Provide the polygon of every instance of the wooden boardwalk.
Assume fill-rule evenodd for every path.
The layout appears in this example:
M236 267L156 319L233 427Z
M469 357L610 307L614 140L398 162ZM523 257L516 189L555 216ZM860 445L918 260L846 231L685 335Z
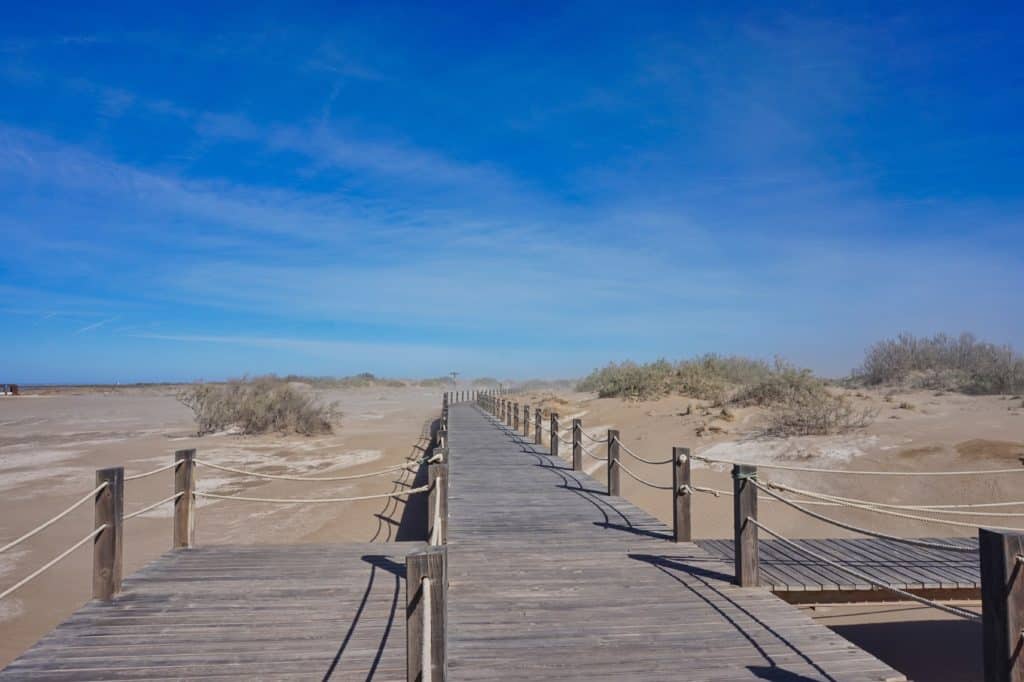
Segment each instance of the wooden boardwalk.
M745 589L731 585L732 568L694 544L668 542L669 528L623 499L606 495L602 485L504 430L474 406L456 404L449 412L450 440L448 646L450 679L467 680L898 680L903 676L763 589Z
M799 546L859 571L882 583L933 599L980 599L981 580L976 538L923 538L927 541L973 549L971 554L909 545L888 540L872 538L848 538L844 539L804 539L795 541ZM760 583L791 602L886 601L894 598L892 593L873 586L804 553L787 547L777 540L759 540ZM697 544L708 553L725 561L733 561L733 540L698 540Z
M212 546L169 552L125 580L123 593L110 603L91 601L0 673L0 679L44 681L70 680L187 679L405 680L405 553L421 547L422 543L285 546Z

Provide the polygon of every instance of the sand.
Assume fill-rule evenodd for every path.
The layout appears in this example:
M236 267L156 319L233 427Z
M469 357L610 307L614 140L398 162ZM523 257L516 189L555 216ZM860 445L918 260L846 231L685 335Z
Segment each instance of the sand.
M11 540L62 510L93 487L96 468L123 465L128 476L172 462L174 450L196 447L199 456L222 465L274 474L323 475L375 471L420 455L441 403L438 389L412 388L370 388L322 392L322 399L337 403L344 416L334 434L318 437L215 435L196 438L190 411L175 400L171 388L49 391L0 400L0 539ZM197 513L196 544L273 544L358 541L386 542L401 539L398 529L407 505L400 500L376 500L334 505L278 505L202 500ZM0 665L6 664L89 599L91 591L91 553L87 545L0 603ZM413 482L409 473L330 483L272 482L199 467L197 486L200 491L268 497L302 497L353 496L395 491ZM36 537L0 557L0 587L9 586L88 533L93 524L91 505L87 504ZM126 522L124 556L126 575L170 549L172 508L168 505ZM172 494L172 471L126 483L126 514ZM407 518L402 533L415 535L424 531Z

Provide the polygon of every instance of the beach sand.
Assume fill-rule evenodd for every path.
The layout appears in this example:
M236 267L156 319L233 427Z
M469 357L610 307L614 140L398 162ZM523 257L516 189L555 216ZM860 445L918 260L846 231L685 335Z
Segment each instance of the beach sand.
M310 437L273 435L249 436L220 434L196 437L191 412L175 400L173 388L67 389L0 399L0 539L11 540L59 512L93 488L96 468L124 465L128 476L171 463L175 449L197 448L197 456L218 464L270 474L345 475L379 470L420 455L429 438L429 425L438 415L442 395L437 388L366 388L318 392L323 400L336 403L343 414L340 427L331 435ZM406 515L403 532L413 538L398 537L406 503L396 499L334 504L277 505L200 499L195 536L197 544L272 544L419 539L425 532L421 513ZM88 544L0 603L0 665L6 664L90 598L92 557ZM267 481L198 466L198 491L268 497L347 497L395 491L412 483L414 474L401 472L350 481L323 483ZM6 588L87 534L93 527L93 507L88 502L72 514L16 548L0 556L0 586ZM172 507L168 504L127 522L124 531L124 570L128 575L170 548ZM173 471L126 483L126 514L173 494Z

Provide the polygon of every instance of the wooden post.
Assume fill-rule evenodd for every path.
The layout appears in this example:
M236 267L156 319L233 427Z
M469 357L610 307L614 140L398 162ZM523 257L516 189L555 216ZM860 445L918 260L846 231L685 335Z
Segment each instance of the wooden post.
M442 545L447 544L448 507L448 462L439 462L429 465L428 472L428 479L431 486L429 494L430 537L431 544ZM438 527L435 535L435 522Z
M572 469L575 471L582 471L582 420L575 417L572 421Z
M608 430L607 435L607 485L608 495L616 496L620 495L620 470L618 465L619 461L620 451L618 439L620 433L616 430Z
M514 430L518 432L520 428L520 411L518 401L513 406L513 426Z
M1024 558L1024 534L997 531L981 528L979 532L979 549L982 601L982 618L984 677L985 682L1024 682Z
M176 549L192 547L194 540L195 518L195 449L178 450L174 454L174 461L178 462L174 469L174 477L175 495L181 493L174 502L173 540L172 547Z
M691 464L689 448L681 447L673 447L672 451L673 469L673 538L675 542L688 542L692 540L691 508L692 498L692 493L689 488L691 484Z
M757 466L734 465L732 469L734 488L734 549L735 583L743 587L757 587L759 582L758 528L747 519L757 519L757 488L750 482L757 476Z
M529 405L525 405L523 411L523 433L524 437L529 437L530 425L529 414L530 416L530 409Z
M542 444L542 416L540 408L535 408L534 415L535 419L534 438L534 443L538 445Z
M96 470L96 486L107 483L106 487L95 495L94 518L94 528L106 526L94 539L92 593L94 599L108 601L120 592L123 573L122 531L124 492L124 467L119 467Z
M446 631L447 623L447 547L432 547L406 555L407 682L423 682L426 676L433 682L445 682L447 673ZM429 657L429 674L424 676L425 657ZM429 581L429 588L424 584Z
M551 457L559 457L558 423L559 415L554 412L550 412L550 446L549 448Z

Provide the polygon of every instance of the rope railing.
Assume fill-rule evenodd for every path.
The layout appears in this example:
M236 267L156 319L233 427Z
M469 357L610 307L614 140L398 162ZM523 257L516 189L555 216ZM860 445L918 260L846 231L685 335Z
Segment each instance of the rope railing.
M625 445L619 438L615 438L615 441L620 447L623 450L634 458L641 462L652 465L658 465L671 464L673 460L670 458L663 460L652 460L646 459L638 455Z
M868 529L863 528L834 519L804 508L799 504L776 493L769 489L773 484L764 485L755 479L751 479L752 483L762 492L794 509L823 522L851 531L874 537L932 549L968 553L977 553L976 548L900 537L891 535Z
M655 489L666 490L673 490L673 486L669 485L662 485L651 482L639 476L633 472L620 461L622 460L612 460L609 466L615 466L640 483Z
M595 438L585 431L581 429L581 434L594 443L600 444L609 442L607 436L603 438Z
M83 497L59 513L16 539L9 542L0 548L0 553L5 552L15 547L25 541L33 537L68 515L87 502L94 499L96 495L107 487L109 483L105 482L95 488Z
M797 467L775 463L753 462L743 462L735 460L708 457L704 455L690 454L691 459L711 464L717 464L737 466L756 466L761 468L797 472L851 475L889 476L962 476L1019 473L1024 473L1024 466L1012 469L996 469L953 471L922 471L918 472L896 471L833 469L807 467Z
M918 603L970 620L977 621L981 619L980 615L971 611L928 599L877 580L858 570L828 558L819 553L792 541L766 526L753 517L747 517L747 521L764 531L789 547L805 554L878 588L886 590Z
M594 454L592 451L581 443L580 446L583 453L592 458L598 461L603 462L607 462L607 457Z
M427 461L421 460L399 464L376 471L358 474L339 476L317 477L268 474L221 465L199 459L194 459L196 464L231 473L271 480L277 480L307 482L326 482L361 479L377 476L405 469L410 470Z
M2 600L22 587L58 563L80 547L93 539L108 527L106 523L97 527L91 532L45 564L12 586L0 593L0 600Z
M868 506L875 508L916 511L924 511L938 514L991 517L1024 517L1024 512L991 512L961 511L961 509L972 509L976 507L1003 506L1016 506L1024 503L1020 501L997 503L982 503L959 505L901 505L868 500L864 500L802 490L790 487L791 492L809 497L813 495L832 500L838 507L843 502Z
M123 516L123 520L126 521L140 516L169 502L174 501L185 494L184 492L179 492L143 508Z
M146 472L141 473L128 476L127 474L124 480L127 481L139 480L176 467L182 460L177 460L171 463Z
M830 496L789 487L779 483L765 482L770 486L777 489L815 499L834 502L841 506L864 510L879 514L937 524L976 529L981 527L977 524L956 521L949 519L940 519L884 509L866 504L852 502L841 499L834 499ZM1024 528L1020 528L985 524L984 527L988 529L1024 533Z
M339 503L389 498L396 498L430 491L431 485L425 485L415 488L387 493L336 498L274 498L252 497L237 495L223 495L212 493L196 491L194 496L212 499L263 503L286 504L302 504Z
M700 493L713 495L715 497L723 496L732 497L735 493L732 491L688 484L684 484L680 487L680 491L684 494ZM812 501L805 501L801 503L805 505L826 506L834 507L841 506L836 503ZM772 502L777 501L772 498L768 498L763 501Z

